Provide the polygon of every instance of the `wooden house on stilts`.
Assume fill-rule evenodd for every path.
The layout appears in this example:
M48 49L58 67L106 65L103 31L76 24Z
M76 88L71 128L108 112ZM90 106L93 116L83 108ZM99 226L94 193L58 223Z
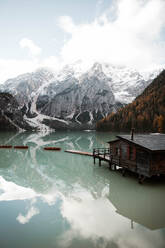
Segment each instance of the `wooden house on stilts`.
M147 177L151 177L155 175L165 174L165 134L146 134L142 135L138 134L134 135L133 131L130 135L120 135L116 136L116 140L108 142L109 144L109 149L104 149L106 150L104 154L99 152L99 149L94 149L93 153L94 161L95 163L95 158L99 158L99 163L101 166L101 160L108 161L110 168L116 168L116 166L121 167L123 176L124 176L126 171L131 171L137 173L139 177L139 184Z

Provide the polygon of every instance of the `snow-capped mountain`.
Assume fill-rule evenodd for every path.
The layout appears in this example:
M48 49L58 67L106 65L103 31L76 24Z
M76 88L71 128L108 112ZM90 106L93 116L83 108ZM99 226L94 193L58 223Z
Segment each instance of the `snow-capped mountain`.
M37 70L36 72L24 74L12 79L7 80L4 84L0 86L0 91L10 93L15 97L18 102L20 110L24 113L24 118L29 124L35 128L38 126L41 129L48 129L48 127L53 129L66 128L89 128L94 127L95 122L110 113L115 111L125 104L130 102L143 91L146 86L159 74L160 70L159 70L145 74L129 68L102 63L104 64L96 63L90 67L82 69L80 61L79 63L71 65L67 65L61 70L55 73L46 69Z
M28 104L28 103L33 97L33 96L38 89L44 84L48 83L54 76L54 75L51 71L44 69L40 69L35 72L31 73L27 73L19 76L13 79L8 79L4 84L0 85L0 89L1 91L10 93L15 97L18 102L20 106Z

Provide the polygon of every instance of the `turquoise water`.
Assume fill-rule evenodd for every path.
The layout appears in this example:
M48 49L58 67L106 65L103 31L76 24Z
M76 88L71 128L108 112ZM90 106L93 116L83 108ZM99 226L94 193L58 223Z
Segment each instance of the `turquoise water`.
M29 150L0 149L0 247L5 248L51 248L66 247L85 248L89 247L108 248L165 248L165 213L164 209L165 203L165 179L152 181L148 179L142 186L138 184L136 176L127 175L126 177L122 177L120 171L109 171L107 164L103 163L101 167L94 165L92 158L73 154L65 153L64 150L71 149L86 151L92 151L93 147L107 147L106 142L114 138L116 134L105 133L87 132L57 132L49 134L39 133L0 133L0 144L23 145L29 145ZM62 148L62 151L47 151L43 150L43 146L57 146Z

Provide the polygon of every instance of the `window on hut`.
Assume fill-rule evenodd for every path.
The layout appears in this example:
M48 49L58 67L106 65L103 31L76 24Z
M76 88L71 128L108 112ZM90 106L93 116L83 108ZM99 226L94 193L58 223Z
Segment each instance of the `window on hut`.
M136 148L132 146L128 145L127 150L127 158L130 160L136 160Z
M129 151L129 159L132 160L133 160L133 148L134 147L130 146Z
M115 149L115 155L118 155L118 152L119 148L117 146Z

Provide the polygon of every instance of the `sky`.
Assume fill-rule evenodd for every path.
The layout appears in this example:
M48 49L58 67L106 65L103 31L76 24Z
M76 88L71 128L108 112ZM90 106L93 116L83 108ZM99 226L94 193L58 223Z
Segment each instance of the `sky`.
M54 70L57 70L65 64L75 63L77 61L83 61L84 65L96 62L105 62L117 65L123 65L135 68L140 70L151 69L165 64L165 0L59 0L0 0L0 83L9 78L14 77L20 74L33 71L40 67L49 67Z

